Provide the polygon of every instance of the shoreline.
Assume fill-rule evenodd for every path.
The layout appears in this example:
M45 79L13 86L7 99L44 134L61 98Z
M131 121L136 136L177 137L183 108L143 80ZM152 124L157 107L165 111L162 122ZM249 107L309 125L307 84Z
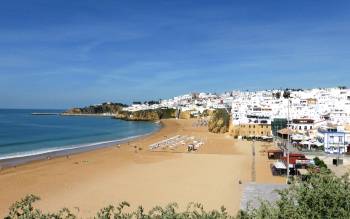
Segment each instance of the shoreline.
M15 167L28 164L32 162L47 160L54 159L60 157L68 156L82 153L96 150L115 146L120 144L124 144L129 142L133 142L151 136L156 133L160 131L165 126L161 121L158 126L159 126L155 131L141 135L136 136L132 136L124 138L100 142L82 143L84 144L64 146L60 148L47 148L46 151L40 152L36 151L32 151L22 152L21 153L37 153L30 155L12 155L14 154L5 155L10 158L0 158L0 170L4 170L8 168Z
M117 147L106 147L71 155L67 157L56 157L52 159L34 161L21 165L0 170L0 217L5 216L8 211L8 207L28 194L38 195L41 199L35 206L47 212L55 212L64 207L74 210L76 206L81 210L76 214L80 218L88 218L96 214L101 208L124 201L129 202L133 209L142 204L146 211L157 205L163 206L176 201L181 209L185 209L189 202L202 203L207 210L218 209L223 205L227 208L229 213L234 214L239 210L242 191L246 183L251 182L252 156L250 142L238 141L226 134L215 134L207 132L207 127L192 127L194 120L180 120L171 119L162 121L163 125L157 132L139 139L124 143ZM195 152L187 152L187 145L182 145L174 149L169 148L149 150L149 145L177 135L186 136L192 136L203 141L204 145ZM256 183L286 183L284 178L272 176L267 156L258 152L256 163ZM264 150L264 146L256 143L257 151Z

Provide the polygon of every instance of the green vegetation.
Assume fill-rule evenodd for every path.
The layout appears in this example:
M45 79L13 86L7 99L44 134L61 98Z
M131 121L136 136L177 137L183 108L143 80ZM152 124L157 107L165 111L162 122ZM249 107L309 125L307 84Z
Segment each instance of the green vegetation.
M128 210L130 206L126 201L116 206L109 206L102 209L98 212L94 218L99 219L121 218L148 219L173 218L177 219L194 218L217 218L224 219L228 218L245 219L278 219L289 218L293 219L302 218L350 218L350 183L348 174L341 177L337 177L322 168L320 173L311 173L311 176L305 181L294 181L292 185L287 189L279 191L280 199L274 203L262 202L260 207L256 209L248 208L248 211L240 211L235 217L229 215L224 207L217 211L205 211L203 206L200 204L191 203L185 211L179 211L177 204L173 203L165 207L155 207L147 213L141 206L134 211ZM78 218L68 209L63 209L56 213L45 214L40 210L33 207L33 203L40 199L34 195L30 195L12 205L6 219L32 219L36 218L47 219L71 219Z
M284 89L283 96L286 100L287 99L290 98L290 94L291 94L290 90L286 89L285 91Z
M228 130L229 129L230 117L228 113L225 109L218 109L214 111L208 124L208 128L210 132L217 133L226 133Z
M317 157L316 157L312 160L314 160L316 166L320 167L321 168L328 169L328 167L323 160L322 160Z
M343 90L347 89L347 86L338 86L339 89Z
M277 92L279 93L276 93L276 98L279 99L280 99L281 95L281 92Z
M158 206L152 209L148 212L145 212L144 208L140 206L136 211L132 211L125 209L130 207L129 203L123 202L116 206L111 205L104 208L99 211L94 218L97 219L145 219L174 219L197 218L219 218L224 219L235 218L228 215L225 208L221 207L220 211L212 210L214 211L205 211L203 205L195 203L190 203L185 211L181 212L178 211L178 206L175 202L163 208ZM9 214L4 219L74 219L79 218L67 208L62 209L57 213L44 213L40 210L33 207L34 202L41 199L39 197L32 195L28 195L28 196L12 205L10 208Z
M239 218L245 219L256 218L272 218L270 219L279 218L350 218L350 184L348 174L340 178L328 172L321 168L321 173L312 173L310 178L306 181L296 181L287 189L280 191L279 193L281 197L274 205L266 202L262 204L260 208L251 210L247 212L241 212Z

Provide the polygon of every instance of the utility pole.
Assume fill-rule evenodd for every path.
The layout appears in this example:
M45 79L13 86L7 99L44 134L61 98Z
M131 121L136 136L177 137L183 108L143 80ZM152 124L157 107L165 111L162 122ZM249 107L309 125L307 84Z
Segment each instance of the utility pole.
M287 124L288 124L287 129L287 137L288 135L286 147L287 165L287 175L286 184L288 184L289 178L289 170L290 172L289 165L289 149L290 133L290 100L288 96L288 107Z
M341 142L339 140L340 140L338 136L338 148L337 162L336 166L340 165L339 164L340 150L340 146Z

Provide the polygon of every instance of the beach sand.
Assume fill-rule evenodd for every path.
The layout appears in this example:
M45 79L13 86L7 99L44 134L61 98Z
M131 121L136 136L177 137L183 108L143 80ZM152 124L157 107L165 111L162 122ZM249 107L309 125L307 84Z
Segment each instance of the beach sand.
M42 199L35 206L47 211L53 212L65 207L70 208L80 216L85 218L95 215L98 210L110 204L116 204L122 201L128 201L134 210L140 204L148 210L157 205L163 206L172 202L177 202L183 210L190 202L201 202L207 210L219 209L223 204L232 215L239 211L241 193L245 183L253 181L252 172L252 142L234 140L228 134L217 134L209 133L206 127L196 128L192 126L195 120L179 120L172 119L161 121L165 125L161 130L150 136L117 146L108 147L65 157L60 157L49 160L38 161L15 167L0 170L0 216L5 216L11 204L29 194L39 195ZM148 149L149 145L176 135L183 135L192 136L205 142L198 151L188 153L186 147L182 146L173 150L168 149L151 151ZM256 154L255 160L256 172L256 183L284 183L285 179L281 177L273 177L269 168L270 162L263 150L269 147L263 143L255 142ZM238 184L240 179L244 184ZM79 213L75 208L79 207Z

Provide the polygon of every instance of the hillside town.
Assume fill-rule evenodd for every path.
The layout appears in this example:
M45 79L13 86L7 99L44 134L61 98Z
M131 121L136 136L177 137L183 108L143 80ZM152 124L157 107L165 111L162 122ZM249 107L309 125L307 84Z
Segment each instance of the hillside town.
M225 109L231 115L230 134L236 138L241 139L253 138L274 139L278 138L288 140L296 148L306 151L323 151L330 154L341 154L349 152L350 134L350 90L345 87L338 87L336 88L294 89L284 89L256 91L238 91L226 92L222 94L202 93L193 93L175 97L171 99L141 103L142 102L136 102L130 106L124 108L123 110L133 112L137 111L164 108L176 109L182 112L187 112L193 117L200 117L206 111L218 109Z

